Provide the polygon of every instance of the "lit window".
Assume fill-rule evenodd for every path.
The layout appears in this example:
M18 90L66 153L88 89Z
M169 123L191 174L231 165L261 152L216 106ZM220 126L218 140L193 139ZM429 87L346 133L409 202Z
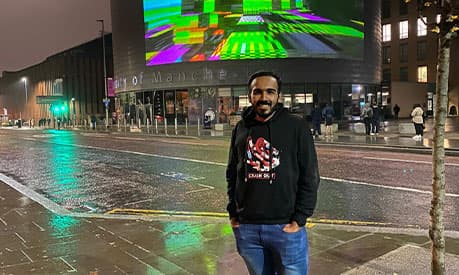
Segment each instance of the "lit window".
M400 39L404 39L408 38L408 22L406 19L405 21L401 21L399 24L399 37Z
M417 81L421 83L427 83L427 66L418 66L417 77Z
M425 17L421 18L418 18L417 21L417 36L426 36L427 34L427 24L426 26L427 18Z
M437 14L436 17L436 23L439 24L441 20L441 14Z
M386 24L384 25L383 26L383 38L382 36L383 42L385 42L391 41L391 24Z

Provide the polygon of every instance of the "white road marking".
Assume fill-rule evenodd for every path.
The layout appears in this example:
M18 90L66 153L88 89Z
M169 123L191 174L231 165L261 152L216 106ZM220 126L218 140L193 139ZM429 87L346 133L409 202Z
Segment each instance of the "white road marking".
M116 139L125 140L129 140L140 141L144 141L147 139L143 138L127 137L115 137Z
M35 262L31 259L32 258L28 256L25 252L26 251L23 251L22 249L20 250L23 255L32 263Z
M113 266L122 273L124 274L128 274L128 273L116 265Z
M90 149L94 149L106 151L111 151L115 152L132 154L146 156L156 157L160 158L176 160L193 162L197 163L214 165L227 167L227 163L223 163L208 161L179 157L162 155L156 154L145 153L133 151L107 148L98 147L94 146L81 145L77 145L61 144L64 145L72 146Z
M204 146L209 146L210 144L205 143L201 143L185 141L168 140L162 139L158 139L160 140L154 140L156 141L164 143L179 144L189 145Z
M126 251L122 251L126 254L139 262L144 265L148 267L148 271L152 273L153 274L165 274L156 269L154 267L143 261L134 255Z
M6 227L7 225L7 223L1 218L0 217L0 222L2 222Z
M136 204L145 202L152 201L152 199L146 199L144 200L136 201L123 204L126 205L124 206L129 205Z
M423 190L411 188L393 186L389 186L377 184L362 182L355 181L342 179L333 178L325 177L321 177L321 179L323 179L333 181L340 183L349 184L354 184L358 185L369 186L387 189L397 190L411 192L425 194L432 194L432 192L430 191ZM450 197L455 197L459 198L459 194L446 193L445 196Z
M135 244L134 245L134 246L147 253L151 253L151 251L147 249L142 247L142 246Z
M131 245L133 245L135 244L131 241L121 236L117 236L118 238Z
M8 185L22 194L28 197L34 201L42 205L47 209L57 214L62 215L69 215L72 213L56 203L40 194L33 190L19 183L13 179L7 176L0 172L0 181L2 181Z
M59 257L59 259L61 259L65 264L71 268L71 270L67 270L67 272L77 272L77 270L71 265L62 257Z
M432 165L432 161L427 161L409 160L396 159L386 158L368 157L363 157L363 159L376 160L386 161L399 162L412 163L425 164ZM459 167L459 164L453 163L445 163L445 166L452 166Z
M51 143L66 146L80 147L81 148L92 149L115 152L132 154L145 156L149 156L167 159L168 159L193 162L197 163L214 165L226 167L227 163L214 162L194 159L179 157L170 156L155 154L145 153L133 151L125 150L114 149L110 148L106 148L94 146L75 144L69 144L45 141L41 141L44 142ZM34 139L25 138L23 139L30 140L36 140Z
M13 211L16 212L18 215L22 217L24 215L16 209Z
M15 235L24 243L27 243L27 241L20 235L16 232L15 231Z
M32 221L32 225L33 223L39 230L43 232L46 231L45 229L36 223Z
M33 135L32 136L32 137L39 138L46 138L56 136L52 134L35 134Z
M79 134L83 136L94 137L107 137L108 135L109 134L99 133L81 133Z
M180 141L168 139L151 139L157 142L167 143L174 144L192 145L201 146L209 146L209 144L205 143L192 142L186 141ZM117 136L119 137L113 137L116 139L123 140L142 141L146 141L147 139L146 138L132 137L127 137ZM99 134L81 133L81 135L86 136L100 138L105 137L108 135L106 134Z

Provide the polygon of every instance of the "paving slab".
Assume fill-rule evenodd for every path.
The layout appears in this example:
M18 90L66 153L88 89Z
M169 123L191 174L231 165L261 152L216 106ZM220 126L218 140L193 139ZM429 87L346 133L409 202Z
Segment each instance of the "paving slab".
M431 260L431 251L428 249L412 245L405 245L398 248L353 269L343 273L343 275L364 275L395 274L399 275L424 274L430 274L431 272L430 266ZM459 256L451 254L445 254L446 274L459 274Z

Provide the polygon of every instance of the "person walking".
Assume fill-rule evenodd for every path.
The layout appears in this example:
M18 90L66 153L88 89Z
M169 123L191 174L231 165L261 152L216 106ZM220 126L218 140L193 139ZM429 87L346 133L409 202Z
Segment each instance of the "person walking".
M399 117L400 108L396 103L394 107L393 106L394 118L396 119L400 118Z
M238 251L245 262L250 274L308 274L308 248L307 233L304 227L307 218L312 215L316 205L318 187L320 179L317 158L313 138L305 120L290 114L279 101L281 88L281 80L275 73L263 71L253 74L248 81L250 107L242 113L242 120L237 123L232 133L228 164L226 172L228 201L227 209L234 234Z
M370 106L370 103L365 103L365 104L361 111L361 118L363 121L365 125L365 129L366 135L371 135L372 131L372 124L373 110Z
M322 113L317 103L316 103L311 111L311 116L313 128L313 134L317 139L321 134L321 125Z
M333 136L333 129L332 129L334 113L334 109L327 103L325 107L322 112L322 114L325 120L325 135L328 136Z
M422 140L423 136L424 121L423 116L424 112L420 104L416 104L415 103L414 108L411 113L412 121L414 125L415 129L415 136L413 136L413 139L418 141Z
M372 107L372 112L373 114L371 123L372 127L372 134L375 135L379 135L380 125L381 117L382 113L381 110L377 104L375 103Z

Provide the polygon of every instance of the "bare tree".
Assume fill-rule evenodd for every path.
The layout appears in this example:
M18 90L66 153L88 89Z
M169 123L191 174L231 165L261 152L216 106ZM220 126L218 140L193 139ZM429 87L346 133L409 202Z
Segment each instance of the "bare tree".
M432 197L430 213L431 221L429 229L429 234L432 245L432 257L431 268L432 274L446 274L445 263L445 245L443 216L445 200L445 167L444 162L445 150L444 146L445 132L445 122L447 114L450 52L451 41L457 37L459 29L459 0L445 0L431 1L417 0L420 17L423 21L422 13L428 9L432 9L442 15L439 21L433 24L425 24L434 32L438 34L438 52L436 84L436 103L434 113L434 128L432 158ZM406 4L412 0L405 0Z

